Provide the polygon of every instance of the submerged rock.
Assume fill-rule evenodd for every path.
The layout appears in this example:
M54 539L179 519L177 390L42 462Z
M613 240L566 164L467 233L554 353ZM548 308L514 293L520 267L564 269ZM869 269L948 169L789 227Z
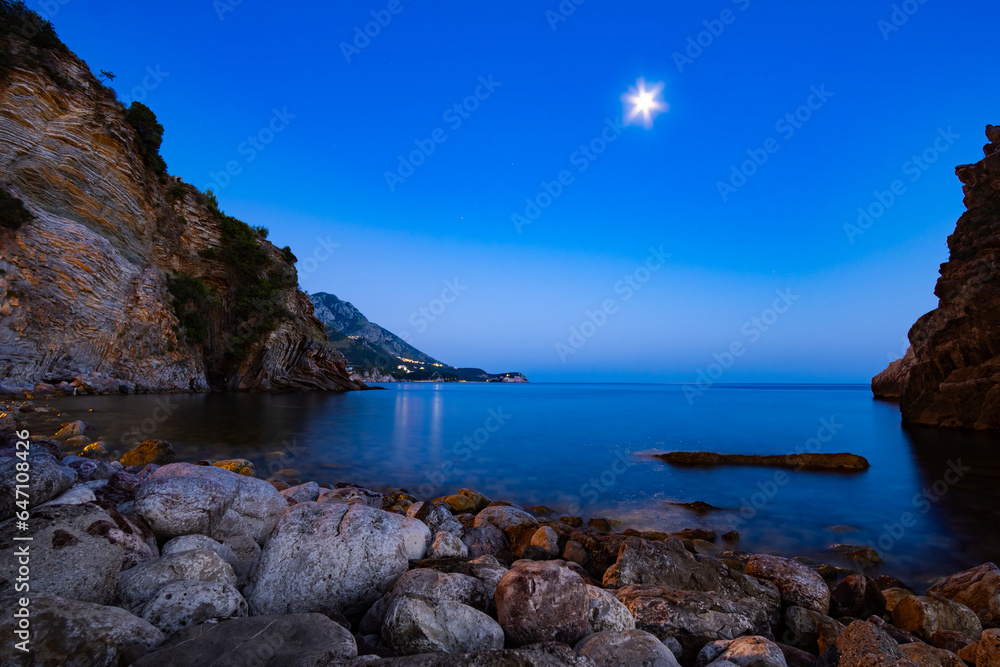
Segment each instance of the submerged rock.
M858 472L866 470L871 466L863 456L846 453L833 453L769 455L720 454L709 452L672 452L652 455L656 458L676 466L704 467L727 466L760 466L825 471Z

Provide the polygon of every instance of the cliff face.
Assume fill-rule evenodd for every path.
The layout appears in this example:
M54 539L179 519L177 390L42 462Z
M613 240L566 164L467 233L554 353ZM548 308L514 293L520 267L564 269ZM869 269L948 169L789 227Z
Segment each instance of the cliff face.
M349 378L342 357L327 345L325 327L314 316L311 300L299 290L290 251L280 251L258 234L239 248L254 250L250 281L268 288L247 308L234 264L218 253L232 242L235 221L221 214L211 199L154 167L144 155L141 135L113 94L95 79L86 65L65 49L43 49L19 35L0 33L0 54L13 64L0 73L0 189L19 199L33 218L16 229L0 227L0 382L21 387L82 377L75 385L100 391L124 388L147 391L355 389L363 386ZM203 299L182 304L197 312L206 335L200 337L178 319L177 294L171 293L170 282L182 274L207 289Z
M1000 429L1000 270L1000 127L987 126L988 143L984 148L985 158L975 164L957 167L956 172L962 182L967 212L962 215L948 241L951 257L943 266L934 292L939 298L939 307L919 319L908 333L911 347L904 358L895 362L872 380L873 391L877 397L899 398L904 420L913 423L976 429Z

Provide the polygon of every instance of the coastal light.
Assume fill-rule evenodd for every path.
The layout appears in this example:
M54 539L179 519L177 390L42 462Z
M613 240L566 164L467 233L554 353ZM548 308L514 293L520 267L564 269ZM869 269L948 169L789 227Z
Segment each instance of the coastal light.
M669 104L659 99L664 87L664 82L657 83L648 88L645 80L641 77L628 91L622 98L626 108L625 123L628 124L641 122L644 127L651 128L656 115L669 110Z

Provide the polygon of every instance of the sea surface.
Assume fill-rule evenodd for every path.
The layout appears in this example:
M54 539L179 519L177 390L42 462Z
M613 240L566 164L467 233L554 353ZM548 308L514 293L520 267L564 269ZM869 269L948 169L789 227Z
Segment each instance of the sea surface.
M389 384L383 390L337 394L247 395L223 394L63 398L48 402L67 416L34 427L41 436L67 418L83 418L97 428L90 433L116 445L154 437L171 441L181 460L245 458L254 462L261 476L278 473L294 481L351 482L375 488L402 487L427 500L467 487L526 506L544 504L560 513L613 518L639 530L713 529L719 534L735 528L741 536L739 550L776 553L857 568L856 564L829 549L837 544L874 546L885 563L864 569L867 574L892 573L913 585L990 560L1000 562L1000 440L995 436L902 426L897 404L873 400L867 385L718 385L690 398L678 384ZM739 467L704 469L676 468L648 457L651 452L703 450L727 453L782 454L798 451L848 452L865 456L872 465L867 472L850 474ZM701 515L672 503L706 502L721 509Z

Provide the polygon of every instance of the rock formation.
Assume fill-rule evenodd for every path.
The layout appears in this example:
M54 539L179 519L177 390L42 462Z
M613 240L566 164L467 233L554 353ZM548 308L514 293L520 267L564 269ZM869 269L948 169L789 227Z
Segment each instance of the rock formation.
M214 198L168 175L157 151L162 130L149 110L137 103L127 110L38 16L5 2L0 31L0 382L10 388L65 382L64 391L79 392L232 390L236 391L345 390L364 387L348 377L342 357L328 345L324 327L314 316L311 300L298 289L293 255L266 242L266 230L252 228L220 212Z
M989 142L984 148L985 157L977 163L957 167L956 172L963 185L967 210L958 221L955 231L948 239L950 258L941 268L935 292L939 299L939 307L920 318L909 331L910 348L905 357L896 361L872 380L873 393L880 398L898 398L904 420L913 423L983 430L1000 428L1000 301L1000 152L1000 127L989 125L986 131Z

